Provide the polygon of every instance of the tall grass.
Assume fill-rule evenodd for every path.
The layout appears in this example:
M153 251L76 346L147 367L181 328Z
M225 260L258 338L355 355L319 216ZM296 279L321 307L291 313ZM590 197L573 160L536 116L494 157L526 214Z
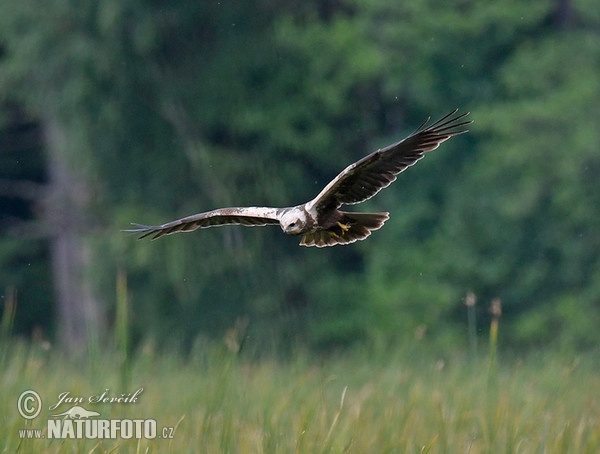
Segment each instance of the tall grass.
M473 292L469 292L465 299L465 305L467 309L467 321L469 350L471 359L476 359L478 350L477 328L476 313L476 304L477 300L476 296Z
M93 358L68 359L44 345L11 341L10 334L17 294L8 290L0 331L2 366L0 373L0 452L28 452L243 453L405 453L535 453L600 453L600 366L595 355L566 356L547 353L500 361L498 355L499 299L493 304L489 357L479 357L471 339L470 355L440 356L422 351L418 343L379 354L367 351L315 357L298 351L287 360L257 359L250 348L242 348L248 320L240 320L226 333L223 344L199 343L186 358L176 353L157 353L150 343L141 346L134 355L130 355L126 275L117 273L115 347L113 352L95 348ZM69 409L73 403L65 403L54 412L49 409L63 392L86 400L81 406L100 413L102 419L156 419L160 436L163 427L172 428L172 438L142 439L49 439L46 424L51 414ZM17 412L17 402L23 390L34 390L43 398L42 411L36 419L26 420ZM107 392L109 396L125 396L143 388L136 403L87 403L87 398ZM32 439L20 437L19 429L41 429L42 438ZM470 316L470 330L475 331L474 316Z
M491 319L489 337L489 362L490 374L494 374L497 362L498 348L498 339L499 321L502 313L501 304L501 300L498 298L494 298L491 303L490 308Z
M432 358L408 348L379 357L358 353L316 359L300 353L285 362L270 360L250 361L222 346L204 345L186 359L176 354L154 354L150 348L142 348L130 361L130 388L123 389L120 358L111 355L98 357L100 376L88 377L88 368L81 368L55 353L16 344L12 350L0 375L1 398L0 452L101 452L313 453L418 452L481 453L566 453L600 453L600 375L595 357L534 356L497 364L495 380L489 381L485 359L478 360L479 366L461 357ZM153 418L159 425L176 428L172 439L138 440L20 440L18 430L27 427L44 429L50 412L48 408L61 392L69 391L76 396L91 396L109 388L111 393L131 392L143 387L138 403L83 405L88 409L96 410L105 418ZM44 398L44 408L37 419L27 423L16 411L17 398L24 389L35 389Z
M125 270L119 269L116 278L116 313L115 346L119 356L120 364L120 383L122 389L127 388L130 382L130 375L129 340L130 336L129 331L129 319L128 312L129 310L127 288L127 276Z

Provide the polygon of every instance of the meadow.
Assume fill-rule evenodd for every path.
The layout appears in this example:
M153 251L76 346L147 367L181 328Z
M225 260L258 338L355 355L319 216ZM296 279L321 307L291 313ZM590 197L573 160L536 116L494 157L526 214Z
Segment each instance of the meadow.
M144 346L125 364L117 354L99 355L79 363L65 358L42 345L11 343L2 356L0 452L179 453L564 453L600 453L600 372L597 356L540 353L508 358L501 355L495 365L486 356L476 359L461 355L441 357L411 347L375 354L357 351L317 357L299 352L283 360L236 355L221 345L201 345L185 358L178 354L156 353L151 346ZM66 400L54 411L48 410L65 392L85 399L81 406L99 413L103 419L155 419L158 428L156 439L49 439L46 425L52 413L66 411L73 405ZM41 413L33 420L25 420L16 409L21 392L32 389L42 397ZM138 391L136 403L89 403L88 396L130 396ZM37 439L20 438L20 429L41 430Z

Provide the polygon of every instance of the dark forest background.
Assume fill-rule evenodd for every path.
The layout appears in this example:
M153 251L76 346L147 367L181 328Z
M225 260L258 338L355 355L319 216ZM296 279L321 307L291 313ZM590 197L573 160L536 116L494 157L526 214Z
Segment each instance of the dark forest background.
M467 336L466 294L475 294L478 336L487 336L490 301L502 301L501 343L517 350L547 346L583 350L598 346L600 337L600 5L596 0L468 1L315 0L296 3L270 0L157 2L152 0L44 1L3 0L0 4L0 281L3 312L16 305L13 334L22 338L52 341L75 353L91 343L109 342L115 318L118 289L126 282L134 346L144 340L185 349L204 339L220 339L233 327L241 329L258 350L301 346L320 351L359 345L389 346L405 342L427 342L440 348L465 348ZM366 241L342 248L307 249L275 227L210 229L151 242L120 232L132 222L153 224L227 205L289 206L309 200L347 164L410 133L428 116L439 117L456 108L472 113L471 132L447 142L360 209L391 211L391 220Z

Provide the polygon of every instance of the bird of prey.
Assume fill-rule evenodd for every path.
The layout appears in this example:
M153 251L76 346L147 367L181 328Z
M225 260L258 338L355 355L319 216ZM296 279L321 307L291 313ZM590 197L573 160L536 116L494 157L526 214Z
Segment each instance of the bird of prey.
M430 125L428 117L416 131L403 140L373 152L347 167L329 183L325 187L315 198L304 204L283 208L261 207L234 207L217 209L193 215L158 226L152 226L133 224L136 228L125 231L143 234L140 239L150 236L154 239L175 233L193 231L199 228L227 225L261 226L278 223L286 234L302 237L299 245L320 247L349 244L367 238L371 232L380 228L389 217L388 212L368 213L341 211L340 206L357 204L371 198L394 181L397 175L423 158L424 154L438 148L440 144L450 138L468 132L462 127L472 122L464 119L469 113L457 114L458 108Z

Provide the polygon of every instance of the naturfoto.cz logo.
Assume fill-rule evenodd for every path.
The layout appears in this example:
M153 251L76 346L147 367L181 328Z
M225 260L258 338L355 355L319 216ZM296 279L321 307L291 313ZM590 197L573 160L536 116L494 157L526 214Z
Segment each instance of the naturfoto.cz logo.
M131 404L137 402L144 388L140 388L133 393L126 393L111 397L107 388L102 394L90 396L86 399L79 397L74 397L68 392L60 393L56 402L47 409L53 413L48 415L46 430L40 429L19 429L19 438L82 439L114 439L118 438L127 439L138 439L173 438L174 432L174 427L163 427L158 430L156 419L102 419L100 412L90 409L91 405L99 403L110 404ZM17 407L21 416L28 420L32 420L39 416L43 406L41 396L35 390L27 390L20 394L17 403ZM69 404L72 406L63 411L56 410L63 404Z

